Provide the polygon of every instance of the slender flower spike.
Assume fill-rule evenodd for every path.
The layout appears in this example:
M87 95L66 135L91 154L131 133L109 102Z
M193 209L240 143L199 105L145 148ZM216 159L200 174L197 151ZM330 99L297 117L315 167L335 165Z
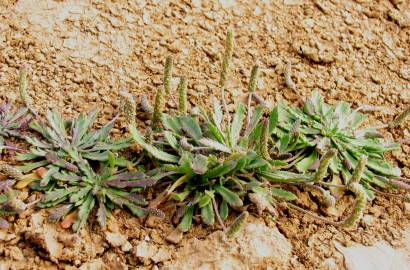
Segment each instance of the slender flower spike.
M291 89L291 90L296 91L296 85L293 81L291 77L291 63L292 62L288 61L284 72L285 82L286 86Z
M166 59L165 63L164 72L164 86L167 97L171 92L171 88L172 70L172 65L173 61L171 57L169 55Z
M261 136L261 141L260 150L263 158L267 159L265 160L270 160L271 158L269 152L268 144L269 142L269 123L268 119L265 118L263 122L263 126Z
M330 164L332 158L337 155L337 151L336 149L332 149L328 151L322 156L319 167L316 173L313 178L313 182L317 183L323 180L327 173L328 168Z
M27 93L28 84L27 75L27 67L23 66L20 70L19 77L19 90L21 98L24 104L28 107L30 107L30 98Z
M351 214L343 223L342 226L346 228L351 228L356 222L356 221L360 220L363 215L364 209L366 205L366 193L362 185L356 182L352 182L349 186L349 189L354 193L356 197L356 201Z
M164 96L164 92L163 88L159 88L157 92L155 100L153 117L152 122L152 128L153 130L159 127L161 122L162 112L163 114Z
M235 219L228 229L226 233L227 237L230 238L234 237L242 228L244 226L249 215L250 214L246 211L244 211Z
M353 172L353 174L351 178L350 183L347 184L350 185L353 183L359 183L367 163L367 156L362 155L359 159L357 164Z
M225 47L225 51L222 64L222 68L220 76L219 86L222 88L224 87L226 82L228 71L229 66L229 62L230 62L232 57L233 45L234 39L232 30L228 30L227 32L226 39Z
M17 180L19 180L23 178L23 175L19 170L12 166L7 164L0 164L0 173L13 178Z
M185 115L187 112L187 81L185 77L182 77L180 80L178 87L179 99L179 110L180 114Z
M125 90L121 90L123 91L120 91L120 99L121 99L120 103L120 107L123 114L125 118L125 121L127 125L133 125L135 124L136 112L136 103L135 98L132 94Z
M401 113L401 114L388 124L388 126L392 128L392 127L396 127L398 126L405 121L405 120L410 114L410 107L408 107L408 108Z
M153 110L150 104L150 103L145 95L144 95L142 96L141 97L141 109L146 113L152 114Z
M251 93L255 92L257 87L257 83L259 75L259 67L258 65L254 65L252 69L249 83L248 90Z

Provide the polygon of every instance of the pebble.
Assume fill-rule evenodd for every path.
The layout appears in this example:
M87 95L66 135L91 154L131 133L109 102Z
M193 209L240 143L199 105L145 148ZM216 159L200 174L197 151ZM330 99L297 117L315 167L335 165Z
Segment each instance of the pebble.
M113 247L119 247L126 243L127 239L127 238L124 234L118 233L106 232L105 235L106 241Z

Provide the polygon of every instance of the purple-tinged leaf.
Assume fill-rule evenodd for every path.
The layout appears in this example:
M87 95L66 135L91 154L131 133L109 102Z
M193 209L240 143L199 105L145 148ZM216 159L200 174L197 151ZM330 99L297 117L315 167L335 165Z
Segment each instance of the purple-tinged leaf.
M0 190L4 192L8 191L11 186L14 185L15 181L13 180L6 180L4 181L0 181Z
M47 161L55 165L66 169L73 172L77 172L79 171L77 167L73 164L69 163L69 162L58 157L55 153L50 152L48 153L47 153L45 157L46 157Z
M58 221L59 220L64 216L69 213L73 206L72 204L65 204L56 208L51 212L50 212L48 217L48 221L53 223Z
M98 200L99 206L97 212L97 220L99 224L101 227L105 227L107 218L107 210L104 204L103 197L99 196L98 195Z
M120 173L113 176L108 180L113 180L126 181L136 179L142 179L146 177L145 173L141 172L123 172L125 173Z
M81 180L81 176L75 175L67 175L59 173L55 173L54 175L53 173L53 178L60 181L79 181Z
M145 209L146 214L155 216L160 218L163 219L165 218L165 214L162 210L155 208L149 208Z
M105 182L108 186L120 188L131 187L145 187L154 185L157 181L156 179L152 178L148 179L146 179L135 181L127 181L117 180L107 181Z
M136 204L141 205L147 205L148 203L145 199L143 195L139 194L129 194L126 198L130 201Z
M9 228L9 224L8 221L7 221L4 219L0 217L0 230L7 230Z

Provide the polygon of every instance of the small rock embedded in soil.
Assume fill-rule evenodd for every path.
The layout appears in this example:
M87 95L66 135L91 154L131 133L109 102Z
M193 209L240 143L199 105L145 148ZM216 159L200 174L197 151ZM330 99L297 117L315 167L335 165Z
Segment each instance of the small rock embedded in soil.
M106 241L113 247L119 247L123 245L127 240L127 237L124 235L120 233L115 233L107 232L105 233Z

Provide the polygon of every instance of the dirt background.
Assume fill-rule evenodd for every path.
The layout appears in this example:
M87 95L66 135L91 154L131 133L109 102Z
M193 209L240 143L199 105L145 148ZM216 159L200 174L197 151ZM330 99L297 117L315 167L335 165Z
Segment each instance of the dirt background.
M17 99L17 79L19 66L26 64L31 70L29 92L37 109L42 112L50 108L56 109L67 116L73 116L97 106L101 108L100 123L107 121L117 110L119 89L125 88L137 96L146 95L152 100L156 90L162 83L162 68L166 55L174 56L174 88L182 74L188 78L190 101L192 105L205 103L212 94L219 95L217 85L226 30L229 26L235 33L235 48L227 90L232 106L243 97L252 65L256 62L263 68L257 91L272 104L282 98L295 103L298 97L284 84L283 72L286 61L292 61L293 78L301 95L306 96L317 88L331 104L339 99L351 102L356 106L367 104L381 106L380 111L370 112L371 124L385 123L410 103L410 3L405 0L356 0L310 1L306 0L262 1L237 1L231 0L209 1L99 1L3 0L0 4L0 100ZM0 232L0 258L2 269L77 269L159 269L276 269L338 269L351 268L338 245L350 246L355 243L372 245L382 238L395 248L403 245L405 229L409 227L409 205L392 199L376 198L368 209L364 219L355 231L345 232L332 226L325 226L294 211L285 211L276 222L267 217L252 217L246 233L237 239L229 241L212 229L197 225L178 246L167 244L164 239L173 227L169 220L142 226L141 221L124 211L115 212L115 221L104 232L94 223L77 235L44 222L44 212L31 210L19 218L8 233ZM405 176L410 177L409 160L410 146L405 144L401 151L389 157L402 168ZM397 139L410 137L408 126L404 125L398 129L385 131L386 137ZM300 203L311 210L320 211L307 193L301 193ZM347 204L338 207L342 213ZM119 125L113 133L120 133Z

